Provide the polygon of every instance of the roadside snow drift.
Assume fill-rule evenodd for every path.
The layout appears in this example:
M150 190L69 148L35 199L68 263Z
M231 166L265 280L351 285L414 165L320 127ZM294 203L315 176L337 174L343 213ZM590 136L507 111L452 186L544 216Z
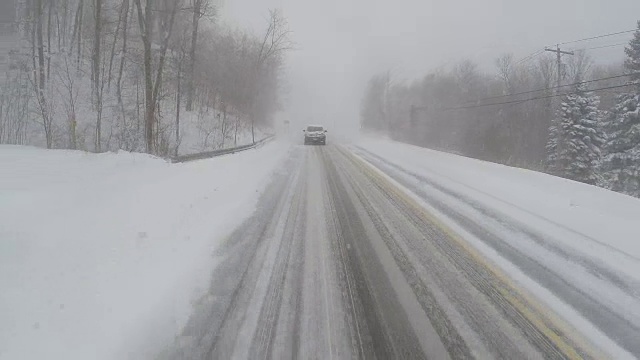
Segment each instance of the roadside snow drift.
M552 225L576 232L590 238L603 247L640 259L640 199L613 192L605 189L537 172L474 159L382 139L366 138L359 143L360 147L406 170L452 189L459 193L489 204L511 216L522 218L533 217L547 221L548 228L539 230L554 231L548 225ZM585 244L572 244L584 251Z
M632 357L625 349L635 352L639 349L636 329L640 328L640 199L542 173L497 164L381 139L365 138L351 149L403 186L428 209L517 281L614 358Z
M16 146L0 146L0 290L0 359L138 359L152 356L164 346L170 344L190 314L192 302L206 289L215 261L211 254L228 233L251 213L262 189L288 150L286 145L271 143L259 149L213 159L175 165L143 154L124 153L90 154L73 151L52 151Z

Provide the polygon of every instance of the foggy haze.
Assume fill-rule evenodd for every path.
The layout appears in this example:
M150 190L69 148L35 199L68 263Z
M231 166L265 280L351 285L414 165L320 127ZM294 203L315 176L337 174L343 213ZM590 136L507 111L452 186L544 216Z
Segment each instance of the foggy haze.
M257 358L380 359L640 359L640 0L0 0L0 225L0 359L253 359Z
M390 70L395 80L413 80L439 68L446 67L466 59L476 62L483 71L493 71L495 59L504 53L513 53L518 60L547 45L615 32L633 29L640 13L640 2L636 0L617 0L614 5L609 1L579 0L563 1L543 0L534 2L526 1L492 0L483 1L349 0L306 1L292 0L225 0L220 14L223 21L258 32L264 31L268 8L279 8L288 19L298 49L287 56L287 80L290 84L285 107L293 127L312 122L323 122L329 127L337 127L346 130L357 126L359 115L359 105L367 80L375 73ZM623 60L623 46L590 51L590 56L598 63L618 62ZM627 42L631 37L631 33L583 43L570 44L568 50Z

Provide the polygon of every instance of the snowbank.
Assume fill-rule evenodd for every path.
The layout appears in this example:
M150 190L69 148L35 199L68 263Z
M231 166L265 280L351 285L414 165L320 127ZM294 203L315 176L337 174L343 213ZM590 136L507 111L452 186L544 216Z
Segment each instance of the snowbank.
M191 312L191 303L207 286L214 263L212 253L222 238L251 213L261 191L271 174L287 153L287 145L272 143L262 148L230 156L183 164L169 164L162 160L141 154L125 153L90 154L73 151L49 151L27 147L0 146L0 273L0 359L138 359L152 356L165 345L169 345Z
M518 216L513 210L535 217L590 238L603 245L619 251L640 260L640 199L635 198L597 187L537 172L469 158L378 138L363 138L358 145L364 149L418 175L426 177L453 189L457 192L486 203L510 216ZM583 248L586 244L575 244L577 248Z
M546 304L612 358L634 358L628 351L635 351L637 342L630 329L638 329L640 320L640 200L600 188L541 173L468 158L377 138L365 138L353 147L354 151L396 180L415 198L524 288Z

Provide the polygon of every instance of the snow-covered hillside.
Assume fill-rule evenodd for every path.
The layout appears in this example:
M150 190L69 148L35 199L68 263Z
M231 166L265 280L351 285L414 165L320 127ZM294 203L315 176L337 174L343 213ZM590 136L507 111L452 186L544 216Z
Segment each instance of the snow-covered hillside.
M96 155L75 151L49 151L29 147L9 146L0 147L0 250L0 315L0 359L138 359L169 344L190 313L191 304L206 287L215 261L211 254L224 236L250 214L265 184L288 150L287 145L272 143L261 148L234 155L190 163L174 165L147 155L123 152Z

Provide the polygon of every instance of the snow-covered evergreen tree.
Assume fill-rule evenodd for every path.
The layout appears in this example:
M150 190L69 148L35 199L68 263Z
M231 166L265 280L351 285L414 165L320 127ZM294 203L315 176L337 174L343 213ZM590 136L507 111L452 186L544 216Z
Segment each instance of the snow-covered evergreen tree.
M559 174L558 159L557 155L558 143L562 141L561 137L560 126L561 120L559 116L551 120L551 125L549 129L549 134L548 141L546 145L547 157L547 168L551 173L555 174Z
M597 166L599 162L604 141L601 129L602 113L598 108L599 102L599 97L586 89L584 83L576 86L574 93L565 96L559 110L558 115L550 129L550 138L547 145L549 165L552 171L558 175L570 179L590 184L596 184L598 180Z
M627 56L625 67L630 75L631 91L618 96L616 105L612 109L605 125L608 140L605 146L605 155L601 166L603 174L603 184L612 190L622 192L633 196L640 197L640 20L637 30L625 51Z
M635 31L634 36L632 40L630 40L629 46L625 48L625 52L628 58L625 61L625 66L628 70L630 74L630 80L634 82L640 81L640 20L637 24L638 29Z

